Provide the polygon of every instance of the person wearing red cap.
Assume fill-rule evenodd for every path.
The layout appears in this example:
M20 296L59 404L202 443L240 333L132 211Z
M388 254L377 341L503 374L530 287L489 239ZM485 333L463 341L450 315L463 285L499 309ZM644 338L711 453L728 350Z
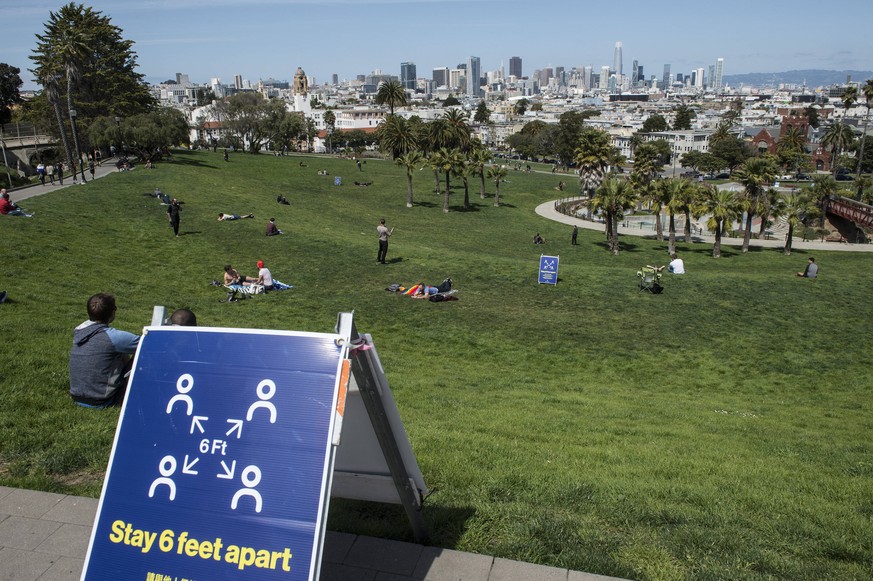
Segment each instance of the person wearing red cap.
M264 285L264 291L267 292L274 290L274 285L272 275L269 269L265 267L264 261L259 260L257 263L258 270L258 275L257 284Z

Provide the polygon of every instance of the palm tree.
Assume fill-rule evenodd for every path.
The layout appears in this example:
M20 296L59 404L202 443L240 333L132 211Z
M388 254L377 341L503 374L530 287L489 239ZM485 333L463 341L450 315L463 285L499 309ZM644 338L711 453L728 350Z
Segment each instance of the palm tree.
M784 255L791 255L793 237L795 228L803 223L803 221L815 215L818 211L815 204L806 193L795 192L783 195L779 208L779 212L786 220L788 227L784 249Z
M328 141L328 152L331 153L332 151L332 135L335 130L336 116L332 110L328 109L323 116L323 120L325 125L327 129Z
M52 105L54 110L59 129L62 142L65 152L68 165L69 168L73 169L71 150L61 112L60 108L59 83L58 75L48 74L42 80L42 84L45 90L47 99ZM74 181L76 181L76 175L74 170L72 176Z
M813 179L813 183L811 188L811 192L820 212L819 219L819 227L823 229L828 202L832 196L837 192L837 184L832 175L816 175Z
M618 224L625 211L634 207L636 200L636 196L628 180L618 177L611 176L604 179L591 201L592 206L596 209L600 209L604 214L606 219L606 234L609 248L614 255L619 255Z
M466 114L459 108L451 108L443 115L442 119L444 120L447 132L447 139L451 147L454 147L466 152L471 142L471 130L468 123Z
M741 199L742 207L746 214L746 220L742 252L748 252L753 218L761 207L761 197L764 185L774 182L776 171L770 158L756 157L747 160L737 173L736 180L745 187Z
M471 164L475 169L476 173L479 177L481 182L480 193L480 198L483 199L486 197L485 186L485 169L492 157L491 153L484 147L475 147L471 152L469 160Z
M856 178L860 178L862 165L864 154L867 129L870 114L871 106L873 106L873 79L868 79L862 89L862 92L865 98L866 110L866 114L864 120L864 127L862 135L860 151L857 162L856 169Z
M505 166L497 165L493 165L488 168L487 175L489 179L494 180L495 188L495 198L494 205L495 207L499 206L500 194L500 182L506 177L507 173Z
M759 210L759 214L761 218L758 237L759 239L764 237L770 218L774 219L779 217L781 210L782 198L776 188L770 186L763 194L760 200L761 202Z
M413 173L416 169L420 169L425 160L424 156L419 152L414 150L406 153L396 158L395 163L405 168L407 173L407 199L406 206L409 208L413 207Z
M441 192L439 174L446 166L451 167L450 162L448 159L448 150L444 148L439 149L431 152L428 158L428 165L434 173L435 186L434 191L438 196Z
M89 50L89 38L81 29L75 28L69 22L60 21L64 23L60 29L58 38L54 46L56 56L62 60L66 81L66 98L73 140L76 150L76 157L81 165L82 160L76 128L73 98L73 86L78 83L81 77L83 63L87 57ZM75 181L76 165L72 165L70 169ZM82 169L81 175L83 183L85 181L84 168Z
M663 241L663 227L661 214L664 206L663 200L664 196L665 180L659 180L651 182L645 186L638 186L636 190L639 200L644 203L648 203L650 209L655 218L656 240ZM631 174L631 183L634 184L634 174Z
M721 190L711 185L704 185L701 191L701 207L710 216L707 226L709 230L714 232L715 238L712 254L712 258L719 258L721 254L721 239L727 225L736 220L741 211L740 207L733 192L727 189Z
M805 150L806 136L795 126L789 126L781 136L777 144L777 152L781 154L784 159L793 159L794 163L792 169L796 175L797 169L797 163L799 156L803 154Z
M393 160L400 156L416 148L417 144L417 140L414 129L410 123L404 118L396 115L388 115L385 120L378 127L376 131L376 135L382 149L391 152Z
M470 205L469 198L469 179L477 174L477 170L469 160L461 159L460 163L453 168L453 173L462 179L464 190L464 197L463 206L464 210L469 210Z
M589 198L605 176L607 169L614 158L615 149L611 144L609 136L606 132L591 128L584 128L580 136L580 143L574 153L574 160L578 165L582 190L588 192Z
M825 132L821 140L822 145L831 149L832 159L833 173L836 177L839 167L839 154L849 147L855 139L851 129L847 124L841 123L833 123Z
M675 177L662 181L662 201L668 212L669 225L668 230L669 235L668 250L671 254L675 252L676 239L675 214L678 211L682 211L684 205L688 205L690 213L691 183L687 179Z
M379 105L387 105L389 108L389 114L393 116L395 107L399 106L403 106L407 104L406 91L400 82L394 79L383 82L379 85L375 99L375 103Z

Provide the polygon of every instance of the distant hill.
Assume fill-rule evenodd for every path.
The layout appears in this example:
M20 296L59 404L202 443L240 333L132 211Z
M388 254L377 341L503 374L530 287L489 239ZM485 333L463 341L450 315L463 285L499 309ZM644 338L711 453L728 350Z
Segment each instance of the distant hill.
M764 87L769 86L776 86L780 84L794 84L801 85L805 83L807 87L814 88L820 86L845 83L849 75L853 81L862 82L873 77L873 71L864 71L848 70L840 71L811 69L780 72L766 73L753 73L730 75L724 75L724 82L733 87L745 85Z

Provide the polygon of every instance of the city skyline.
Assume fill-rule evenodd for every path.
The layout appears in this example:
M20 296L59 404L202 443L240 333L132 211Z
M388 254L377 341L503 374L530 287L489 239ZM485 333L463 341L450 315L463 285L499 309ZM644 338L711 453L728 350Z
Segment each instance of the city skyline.
M834 18L809 18L822 8L808 0L767 4L736 0L727 18L719 8L701 8L700 3L680 0L665 7L633 0L617 5L579 9L575 3L559 0L535 10L522 1L336 0L156 0L120 1L98 0L84 3L110 17L138 54L138 70L151 84L174 78L176 72L186 73L193 82L204 83L215 77L230 85L238 74L254 83L267 78L290 80L298 66L319 83L329 82L335 73L341 81L377 70L399 77L401 62L415 64L419 77L428 77L433 68L456 66L473 55L480 58L481 73L508 67L511 56L521 57L526 77L541 68L614 66L616 43L621 42L621 58L638 61L651 74L669 63L673 72L689 75L724 58L724 75L797 69L871 69L873 37L850 33L835 8ZM38 88L27 69L33 66L29 58L50 11L56 11L65 3L34 0L24 7L0 7L0 19L7 25L0 47L0 61L20 68L25 89ZM873 7L861 2L847 7L853 23L869 21Z

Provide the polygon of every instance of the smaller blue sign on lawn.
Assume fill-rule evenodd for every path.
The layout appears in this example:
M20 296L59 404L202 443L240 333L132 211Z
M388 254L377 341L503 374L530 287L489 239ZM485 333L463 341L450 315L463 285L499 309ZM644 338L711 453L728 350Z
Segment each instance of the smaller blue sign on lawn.
M549 284L556 285L558 278L559 256L552 256L542 255L540 256L538 283L543 284Z

